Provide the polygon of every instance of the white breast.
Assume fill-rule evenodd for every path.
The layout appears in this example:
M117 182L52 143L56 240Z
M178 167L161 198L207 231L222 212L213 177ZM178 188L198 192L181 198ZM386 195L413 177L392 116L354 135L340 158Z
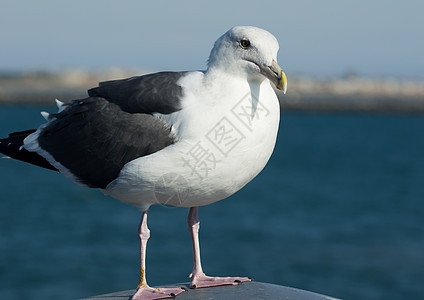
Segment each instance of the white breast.
M104 192L120 200L137 206L143 210L154 204L164 204L187 207L206 205L226 198L239 190L256 176L265 166L273 151L277 134L280 114L278 100L267 79L262 84L250 85L241 81L232 83L231 94L227 93L221 95L217 92L208 94L212 89L197 90L192 95L185 95L184 105L182 111L163 117L173 125L173 131L178 139L176 143L154 154L134 160L125 165L118 178L108 185Z

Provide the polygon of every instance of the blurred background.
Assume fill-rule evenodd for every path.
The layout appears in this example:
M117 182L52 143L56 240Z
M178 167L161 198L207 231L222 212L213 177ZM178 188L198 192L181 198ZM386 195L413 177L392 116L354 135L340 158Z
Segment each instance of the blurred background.
M279 95L282 111L279 137L273 156L264 171L241 191L226 200L200 209L202 253L205 271L212 275L248 275L260 281L295 287L346 299L422 299L424 271L424 76L423 1L329 1L181 1L177 2L105 1L0 1L0 138L11 132L36 127L43 122L40 110L55 111L54 98L66 101L85 96L87 89L96 85L98 81L127 77L155 71L205 69L208 56L215 40L233 25L254 25L272 32L280 42L279 63L288 76L288 95ZM102 195L99 191L82 188L53 172L8 159L0 159L0 298L11 299L72 299L134 288L138 279L138 246L137 229L140 213L134 208ZM186 229L186 208L152 207L149 217L151 236L148 248L148 281L152 286L185 281L192 267L190 238Z

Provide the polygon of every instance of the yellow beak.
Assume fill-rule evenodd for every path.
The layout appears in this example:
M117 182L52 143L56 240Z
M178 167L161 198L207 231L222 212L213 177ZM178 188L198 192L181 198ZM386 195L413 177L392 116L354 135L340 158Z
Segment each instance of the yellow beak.
M284 94L286 93L287 89L287 78L285 74L275 60L273 60L271 66L268 66L264 65L260 66L261 73L266 77L272 82L274 83L277 89L282 90Z

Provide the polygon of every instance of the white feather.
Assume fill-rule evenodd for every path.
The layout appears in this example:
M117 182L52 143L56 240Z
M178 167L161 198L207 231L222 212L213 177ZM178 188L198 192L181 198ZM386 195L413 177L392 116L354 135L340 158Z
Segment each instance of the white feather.
M46 121L49 121L50 119L50 114L44 111L42 111L41 114Z
M64 103L57 99L55 99L56 104L58 108L58 113L62 112L65 108L66 107Z

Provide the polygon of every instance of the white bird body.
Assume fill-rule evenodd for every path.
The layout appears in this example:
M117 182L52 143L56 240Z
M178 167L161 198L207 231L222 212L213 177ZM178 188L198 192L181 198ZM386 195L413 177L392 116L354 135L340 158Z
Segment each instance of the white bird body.
M206 205L224 199L238 191L249 182L264 168L274 149L279 123L280 112L278 99L268 80L248 82L239 78L227 78L223 76L213 82L220 87L206 85L202 71L188 74L196 79L197 87L190 83L190 91L186 93L181 110L168 115L161 116L167 123L172 124L172 132L177 138L176 143L156 153L133 160L124 166L118 178L107 186L104 192L124 202L132 204L143 210L154 204L163 204L186 207ZM184 77L181 81L184 90Z

